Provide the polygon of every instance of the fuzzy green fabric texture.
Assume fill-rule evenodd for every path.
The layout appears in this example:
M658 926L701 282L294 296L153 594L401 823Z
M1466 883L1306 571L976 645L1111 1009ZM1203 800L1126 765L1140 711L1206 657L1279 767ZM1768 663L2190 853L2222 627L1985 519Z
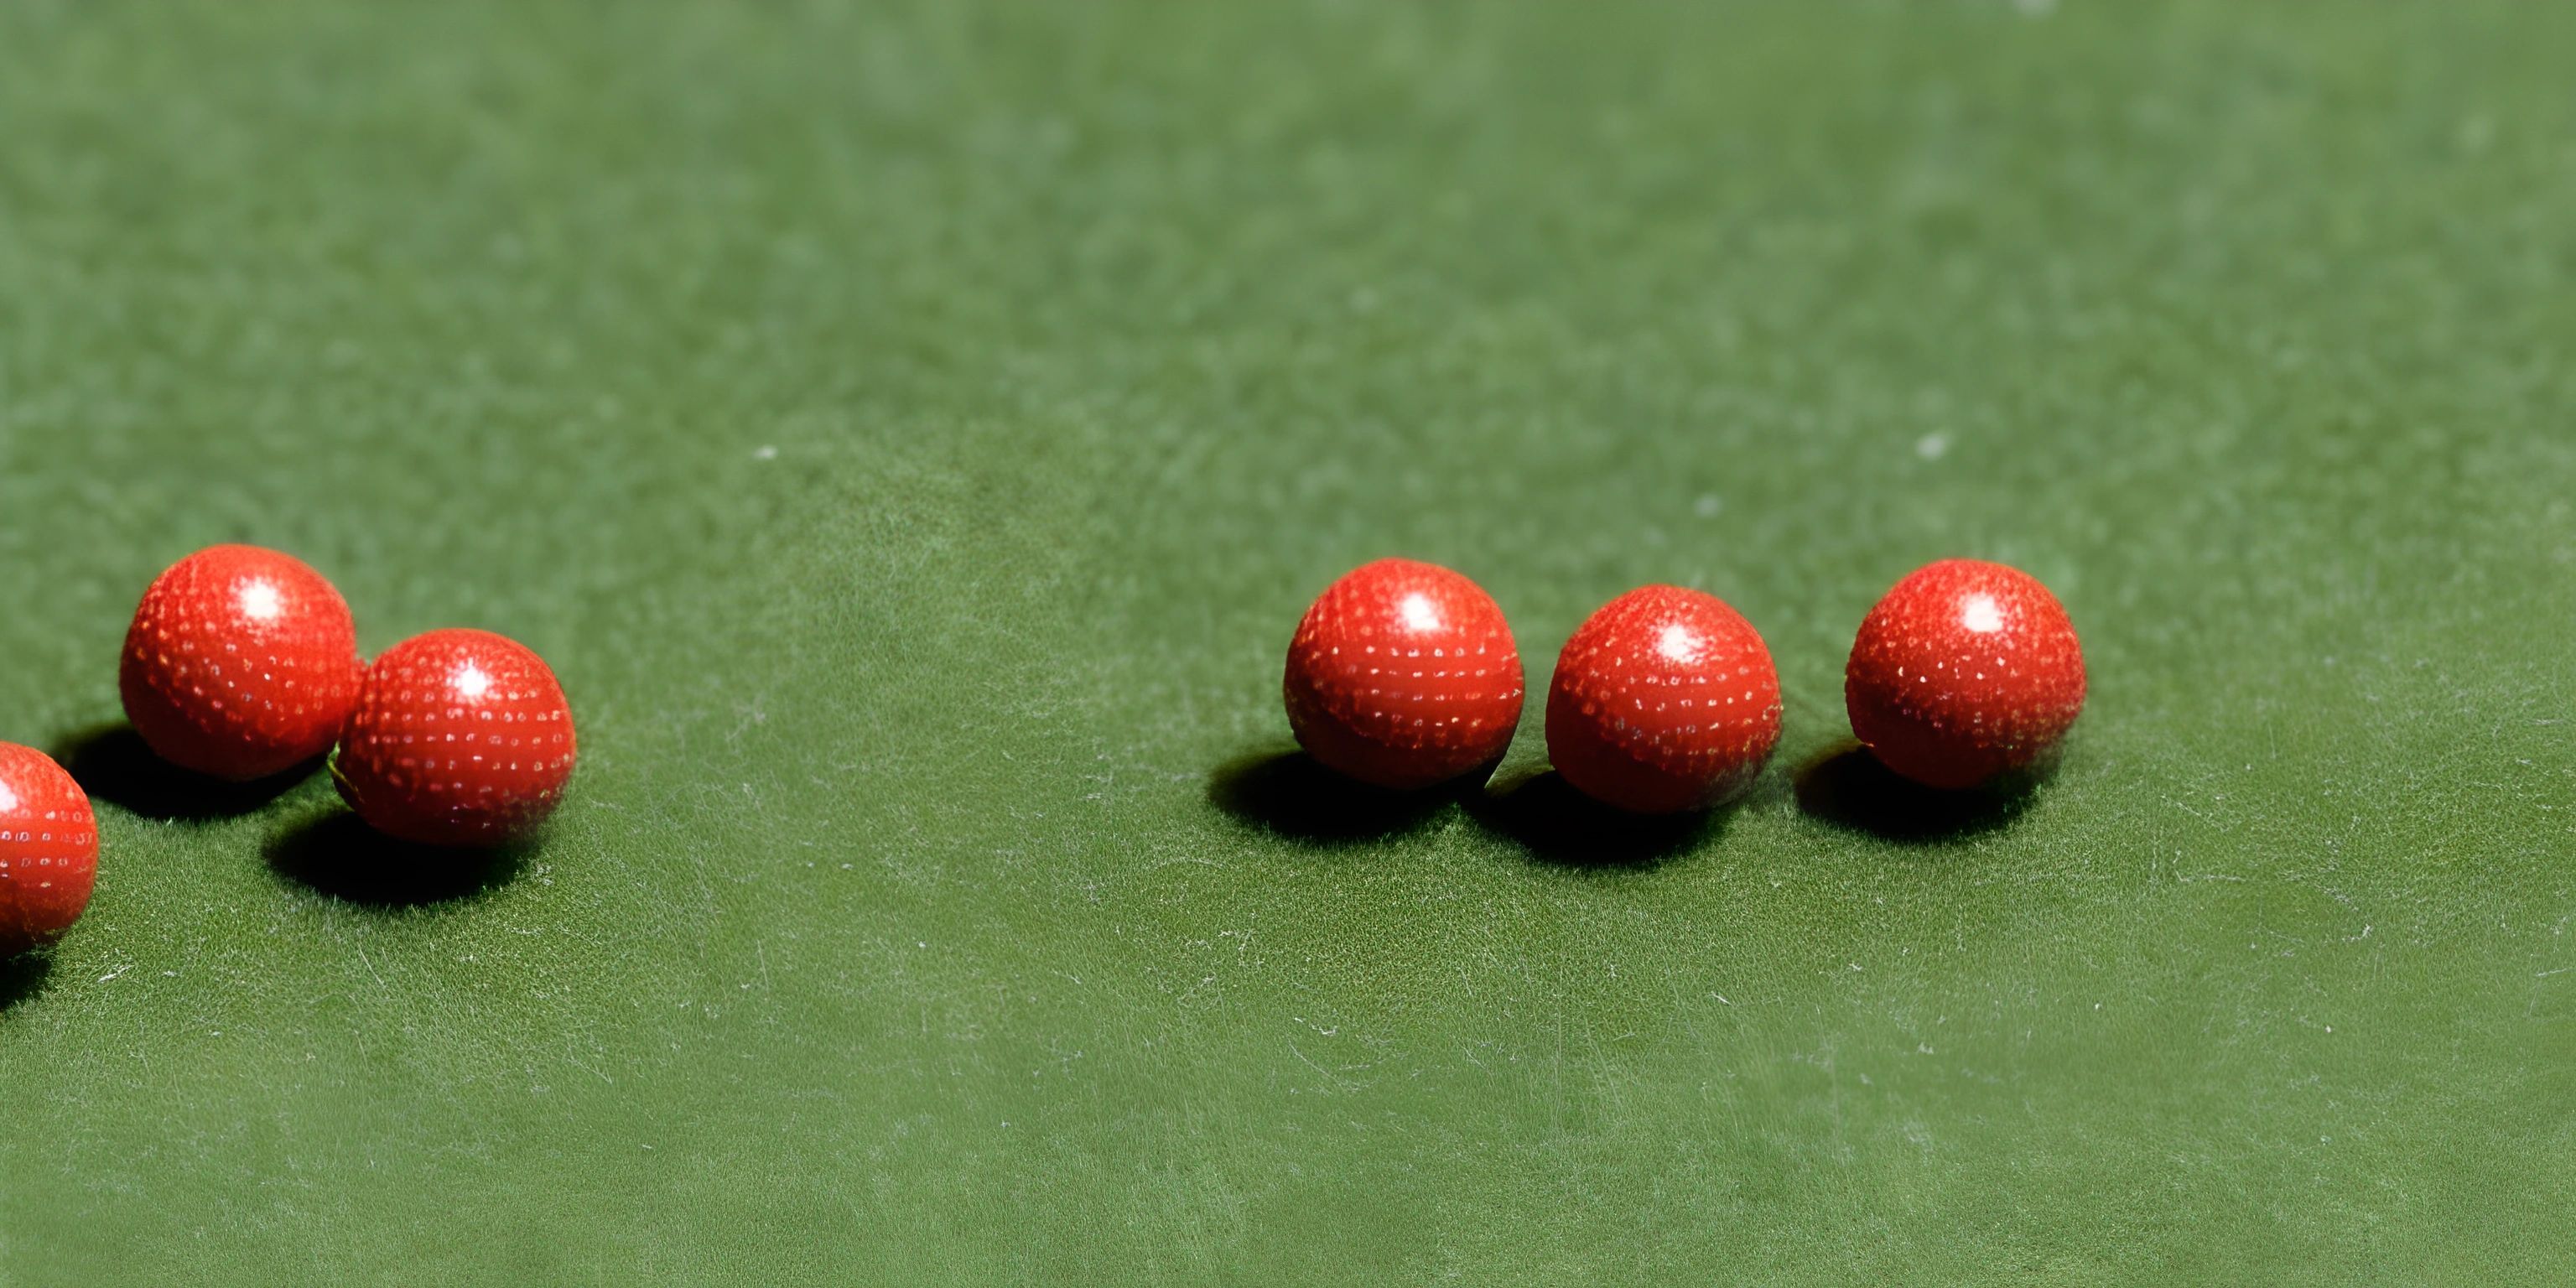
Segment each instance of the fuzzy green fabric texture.
M1046 4L8 6L0 48L0 738L57 751L92 788L104 843L96 900L51 958L0 967L0 1283L1246 1282L1701 1283L2543 1282L2576 1254L2576 281L2576 8L1962 3L1719 7ZM242 794L171 779L120 728L115 656L137 595L163 565L218 540L281 547L335 579L371 654L437 625L499 630L551 660L580 722L581 769L542 843L477 864L388 852L346 822L326 774ZM2009 561L2049 584L2083 633L2092 695L2057 775L2026 796L1965 802L1902 793L1850 754L1841 669L1861 616L1903 573L1948 554ZM1397 803L1352 795L1290 757L1279 667L1308 599L1349 567L1400 553L1467 572L1511 615L1533 698L1495 783ZM1649 581L1715 592L1763 631L1786 694L1781 753L1738 807L1659 829L1591 817L1545 775L1539 712L1555 651L1593 607Z

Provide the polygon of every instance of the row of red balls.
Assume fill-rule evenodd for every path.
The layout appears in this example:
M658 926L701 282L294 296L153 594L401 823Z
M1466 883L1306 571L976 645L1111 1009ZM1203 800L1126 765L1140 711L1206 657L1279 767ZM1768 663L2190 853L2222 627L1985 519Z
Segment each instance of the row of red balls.
M1434 564L1388 558L1358 568L1328 587L1307 612L1289 648L1284 684L1286 710L1299 743L1319 763L1362 782L1405 791L1427 787L1495 763L1510 745L1523 710L1523 669L1501 608L1470 578ZM1893 772L1935 789L1971 789L2031 767L2054 748L2081 711L2086 683L2080 644L2062 605L2035 577L2001 564L1952 558L1921 567L1888 592L1862 622L1846 669L1846 702L1854 736ZM1742 792L1768 760L1780 735L1782 707L1776 667L1758 631L1720 598L1681 587L1651 584L1615 598L1582 623L1558 658L1546 706L1546 744L1555 769L1576 789L1615 808L1651 815L1707 808Z
M125 641L118 680L128 720L154 753L183 770L228 782L265 779L308 764L338 746L331 768L340 793L363 821L391 838L431 845L489 848L525 836L554 809L572 772L578 748L568 704L551 669L537 654L506 637L478 630L440 629L405 640L367 664L358 652L352 613L336 588L313 568L287 554L256 547L226 544L198 551L164 571L144 593ZM32 748L0 742L0 958L54 940L84 911L94 885L98 847L92 807L81 787L53 760Z

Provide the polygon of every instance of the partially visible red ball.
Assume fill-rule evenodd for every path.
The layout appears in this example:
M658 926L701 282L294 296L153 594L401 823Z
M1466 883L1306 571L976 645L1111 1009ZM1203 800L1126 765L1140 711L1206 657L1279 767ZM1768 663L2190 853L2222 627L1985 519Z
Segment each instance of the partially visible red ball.
M384 652L369 669L334 765L341 794L364 821L387 836L437 846L492 847L523 838L556 808L574 768L578 748L568 703L553 672L538 655L506 637L478 630L444 628L415 637Z
M2078 637L2064 609L2042 583L2018 569L1980 560L1950 559L1929 564L1904 578L1872 609L1859 630L1847 668L1846 697L1853 733L1886 767L1905 778L1942 790L1975 787L2035 765L2054 748L2082 711L2087 679Z
M43 753L21 745L0 742L0 960L53 941L77 920L88 904L95 882L98 841L90 800L69 774Z
M249 780L275 774L322 755L334 742L355 700L362 668L350 609L335 588L313 568L287 554L252 546L219 545L194 553L163 572L145 592L129 630L120 665L120 688L128 719L157 755L183 768L229 780Z
M1780 733L1782 708L1776 668L1758 631L1729 605L1711 595L1680 587L1655 584L1630 591L1596 611L1568 641L1557 663L1547 709L1547 744L1554 767L1572 786L1603 803L1637 813L1672 813L1720 804L1748 786L1772 753Z
M1354 570L1329 586L1307 611L1290 645L1283 686L1287 714L1298 741L1316 761L1351 778L1392 789L1417 789L1447 780L1498 760L1509 747L1521 713L1525 677L1503 612L1475 582L1445 567L1404 559L1382 559Z

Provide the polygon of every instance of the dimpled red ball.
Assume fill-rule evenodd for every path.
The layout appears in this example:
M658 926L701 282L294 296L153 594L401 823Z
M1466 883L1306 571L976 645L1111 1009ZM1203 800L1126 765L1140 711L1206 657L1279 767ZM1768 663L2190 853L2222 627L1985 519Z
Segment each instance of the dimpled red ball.
M1953 558L1928 565L1900 581L1873 609L1860 627L1847 668L1847 704L1854 735L1891 771L1925 785L1949 790L1975 787L2035 764L2058 743L2081 711L2087 685L2077 633L2057 599L2034 577L2002 564Z
M362 670L350 609L335 588L311 567L284 553L251 546L219 545L194 553L166 570L147 589L129 629L120 664L120 689L129 721L157 755L183 768L229 780L249 780L275 774L322 755L336 739L356 697Z
M92 810L85 793L66 771L42 753L18 744L0 743L0 960L57 939L84 912L94 885L98 845Z
M1317 762L1354 779L1392 789L1425 788L1498 760L1511 742L1523 706L1524 678L1514 641L1499 606L1469 578L1443 567L1405 559L1383 559L1360 567L1329 586L1305 614L1290 645L1283 686L1288 717L1299 743Z
M1782 709L1776 668L1759 633L1741 615L1715 596L1679 587L1657 585L1631 590L1594 613L1569 640L1559 658L1548 701L1546 733L1550 759L1567 782L1598 801L1636 813L1669 813L1718 805L1747 786L1770 756L1780 734Z
M369 669L334 765L341 793L360 817L376 830L402 840L442 846L489 847L523 838L556 807L574 768L577 746L569 705L553 673L538 655L506 637L478 630L448 629L421 634L384 652Z

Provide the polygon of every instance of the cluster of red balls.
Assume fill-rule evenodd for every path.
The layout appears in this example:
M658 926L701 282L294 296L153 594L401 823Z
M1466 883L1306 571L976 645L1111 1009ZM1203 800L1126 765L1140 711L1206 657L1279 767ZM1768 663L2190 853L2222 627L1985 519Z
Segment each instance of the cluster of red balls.
M119 679L127 719L156 755L185 771L235 783L266 779L309 764L337 746L331 769L341 794L361 819L390 838L437 846L492 847L523 837L554 809L575 766L576 740L569 707L553 672L537 654L504 636L466 628L436 630L405 640L367 664L358 653L352 613L337 589L310 566L281 552L238 544L201 549L163 572L141 598L124 646ZM0 742L0 958L55 940L81 915L94 885L99 842L89 799L68 772L33 748Z
M1496 763L1511 743L1523 709L1523 668L1502 610L1467 576L1429 563L1387 558L1358 568L1330 586L1306 613L1289 648L1284 685L1287 713L1300 744L1320 764L1368 784L1409 791ZM1846 670L1846 703L1855 737L1892 772L1935 789L1972 789L2032 767L2054 748L2081 711L2086 681L2078 639L2062 606L2036 578L2002 564L1951 558L1922 567L1891 589L1862 622ZM1770 757L1782 728L1779 677L1762 638L1745 618L1714 595L1656 584L1614 598L1583 623L1560 653L1546 704L1546 742L1555 770L1584 794L1619 809L1652 815L1707 808L1742 792Z

